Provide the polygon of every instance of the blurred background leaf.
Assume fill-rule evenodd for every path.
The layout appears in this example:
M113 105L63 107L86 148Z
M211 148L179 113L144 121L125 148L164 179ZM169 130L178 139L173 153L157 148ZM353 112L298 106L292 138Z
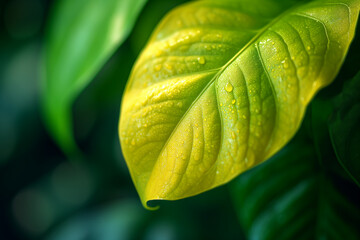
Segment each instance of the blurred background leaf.
M68 0L60 0L55 4L48 30L45 49L44 64L43 104L45 113L45 117L48 127L56 141L67 154L73 153L76 149L76 144L73 135L71 107L73 102L79 93L90 81L116 49L124 40L128 35L134 24L146 0L110 0L106 1L96 0L80 0L76 1Z
M357 191L357 186L350 181L336 177L321 167L310 139L297 139L268 161L249 171L240 176L232 185L232 190L239 218L247 233L248 239L350 239L358 239L360 232L358 225L360 221L359 191Z
M358 74L344 86L344 89L341 94L335 98L335 109L329 124L329 130L332 143L334 150L339 161L346 171L357 184L360 188L360 153L359 149L360 143L360 96L359 92L360 88L360 71Z

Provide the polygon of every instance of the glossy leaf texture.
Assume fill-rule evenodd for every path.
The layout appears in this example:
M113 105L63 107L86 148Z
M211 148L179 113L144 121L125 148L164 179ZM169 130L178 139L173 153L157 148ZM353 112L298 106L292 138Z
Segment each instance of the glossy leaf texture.
M358 225L360 221L360 192L357 187L352 181L348 181L329 172L323 167L318 158L313 147L308 140L296 141L287 146L272 158L264 163L238 177L229 185L234 198L234 203L242 226L249 240L255 239L261 240L313 239L350 239L355 240L359 238L360 232Z
M146 0L110 0L106 1L96 0L62 0L57 2L54 8L53 17L48 27L44 57L43 104L45 119L49 129L56 141L65 152L71 154L76 148L72 130L71 109L72 104L76 97L87 85L105 62L128 35L134 24L136 19Z
M359 149L360 143L360 96L359 92L360 86L360 71L355 77L347 82L342 92L335 100L335 104L336 106L329 124L329 131L333 147L337 156L338 160L354 181L360 186L360 153Z
M314 1L300 4L287 1L248 0L244 1L197 1L179 7L168 14L158 26L136 63L133 69L123 97L119 129L122 149L134 182L144 205L149 208L148 201L162 199L173 200L195 195L228 182L239 174L269 158L286 144L298 129L308 104L319 89L331 83L339 70L353 37L359 12L360 0Z

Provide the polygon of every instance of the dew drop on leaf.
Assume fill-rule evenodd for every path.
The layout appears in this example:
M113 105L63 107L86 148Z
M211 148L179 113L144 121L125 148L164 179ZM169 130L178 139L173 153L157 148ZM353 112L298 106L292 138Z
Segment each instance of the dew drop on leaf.
M197 58L199 64L205 64L205 62L206 62L204 57L202 56Z
M169 70L172 70L173 69L172 65L168 64L165 64L165 68Z
M232 93L233 87L231 84L232 83L227 83L225 87L225 90L230 93L231 91Z
M234 139L236 138L235 132L233 132L231 133L232 139Z
M286 59L282 61L283 65L283 66L286 70L289 66L289 65L287 57Z
M162 66L160 65L162 64L157 64L154 68L155 71L160 71Z

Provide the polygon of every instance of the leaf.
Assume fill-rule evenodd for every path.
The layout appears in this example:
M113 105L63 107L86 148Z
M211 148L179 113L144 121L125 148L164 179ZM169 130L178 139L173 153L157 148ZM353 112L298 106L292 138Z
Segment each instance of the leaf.
M134 66L123 98L119 128L119 132L122 149L135 185L145 207L149 207L148 201L162 199L173 200L195 195L228 182L239 174L269 158L286 144L296 132L302 120L306 107L318 90L331 83L339 70L353 36L359 12L359 0L329 1L318 1L292 6L291 1L248 0L244 1L199 1L181 6L167 15L157 28Z
M49 129L56 141L66 153L71 153L76 150L75 143L72 131L71 110L71 106L76 97L86 86L98 71L104 63L125 39L131 30L140 11L147 0L138 0L134 1L126 0L113 0L109 1L93 0L88 1L84 0L77 1L67 0L62 0L55 6L52 20L48 28L44 61L45 73L43 85L43 104L45 119Z
M360 152L359 148L360 144L360 128L359 124L360 120L360 97L359 93L360 85L360 72L346 84L342 92L335 100L336 106L329 124L329 131L333 147L340 163L353 180L360 186Z
M360 233L358 226L360 219L360 207L359 202L360 192L355 185L342 179L336 179L323 169L320 165L312 146L303 142L298 142L289 145L268 161L238 177L230 186L234 197L234 201L240 221L246 232L249 239L267 240L276 239L359 239Z

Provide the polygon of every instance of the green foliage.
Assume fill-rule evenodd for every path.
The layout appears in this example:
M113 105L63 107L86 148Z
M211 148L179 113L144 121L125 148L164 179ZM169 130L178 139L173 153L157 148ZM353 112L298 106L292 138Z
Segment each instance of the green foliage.
M335 99L336 107L329 125L329 129L332 142L337 157L340 163L357 184L360 186L360 163L359 165L360 153L359 149L360 143L360 128L359 124L360 120L360 96L359 92L360 86L360 71L353 80L347 83L342 93Z
M54 138L66 154L72 154L76 149L76 144L74 139L72 130L71 107L78 94L83 90L106 61L126 38L131 30L140 11L147 0L139 0L125 1L111 0L106 2L99 0L63 0L58 2L54 8L52 19L48 27L47 43L45 49L44 63L43 102L44 112L46 123Z
M358 239L360 232L358 225L360 221L360 206L357 202L360 196L357 186L352 182L341 178L328 170L324 164L317 156L311 140L298 137L287 147L268 161L240 176L231 186L236 208L241 224L246 230L249 239Z
M122 149L135 185L145 207L149 207L148 201L162 199L172 200L192 196L228 182L239 174L271 157L289 141L299 128L308 104L319 90L332 82L339 70L354 35L360 4L359 0L327 1L314 1L300 4L289 1L258 1L199 1L182 6L169 13L159 25L135 64L123 97L119 131Z

